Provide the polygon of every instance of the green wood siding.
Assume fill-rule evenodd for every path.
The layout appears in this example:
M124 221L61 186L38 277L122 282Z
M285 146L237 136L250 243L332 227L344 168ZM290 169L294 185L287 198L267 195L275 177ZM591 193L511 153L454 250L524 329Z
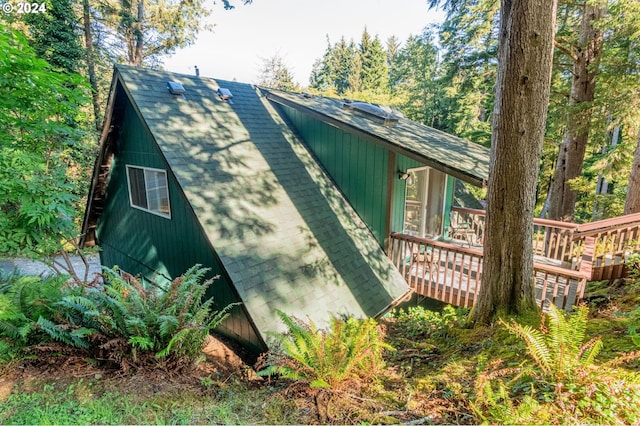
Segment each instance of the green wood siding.
M290 107L282 106L282 109L303 140L311 150L359 215L367 225L379 243L383 246L385 237L385 200L387 189L388 150L365 139L324 123Z
M453 202L455 188L455 184L456 178L447 174L444 210L444 230L443 234L445 238L449 238L450 215L451 209Z
M127 103L112 166L111 175L106 195L107 201L97 229L98 241L101 247L101 260L104 266L118 266L131 274L140 274L160 284L166 284L169 277L177 277L196 263L211 268L210 276L221 275L208 290L208 296L213 298L218 309L230 303L238 302L237 295L228 281L226 274L200 227L199 223L153 139L139 119L132 105ZM130 207L125 164L167 170L171 211L171 220ZM237 306L218 330L256 350L262 350L262 344L244 310Z

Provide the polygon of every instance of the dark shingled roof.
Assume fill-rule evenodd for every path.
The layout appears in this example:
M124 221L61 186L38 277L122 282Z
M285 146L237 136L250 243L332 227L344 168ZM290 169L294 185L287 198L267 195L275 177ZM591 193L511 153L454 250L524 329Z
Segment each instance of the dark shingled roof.
M327 324L330 315L376 316L407 293L409 288L366 226L304 146L288 128L269 101L252 85L118 65L117 72L131 100L153 136L260 332L281 330L282 326L275 312L276 308L303 319L310 318L320 326ZM183 97L171 95L166 88L168 80L180 81L186 90ZM223 102L215 93L220 87L229 89L233 95L232 103Z
M488 178L490 158L490 150L483 146L404 118L399 118L397 125L382 126L379 120L369 118L365 115L344 107L345 101L339 99L288 92L272 89L262 89L270 100L304 111L330 124L357 132L402 154L415 159L446 173L481 187Z

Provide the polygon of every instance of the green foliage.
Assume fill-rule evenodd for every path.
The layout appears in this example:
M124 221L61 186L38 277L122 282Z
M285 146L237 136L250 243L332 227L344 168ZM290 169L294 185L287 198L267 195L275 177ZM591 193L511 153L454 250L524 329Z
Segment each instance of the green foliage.
M577 369L582 366L591 365L602 347L601 340L597 338L584 343L587 322L588 308L584 305L579 306L570 318L566 319L563 313L551 304L548 315L549 319L549 331L545 334L527 325L524 326L514 322L510 324L503 323L509 331L521 337L527 346L527 351L545 377L554 382L561 381L570 376Z
M638 353L625 354L605 364L597 365L595 359L602 345L598 337L584 343L588 310L582 305L568 318L551 305L547 329L539 330L513 322L509 324L503 323L510 332L518 336L524 341L527 351L534 363L524 364L523 368L498 368L499 360L491 362L478 376L476 383L476 393L473 405L477 414L486 422L511 423L552 423L559 419L568 423L635 423L640 421L640 406L636 403L640 398L640 375L616 367L622 362L637 357Z
M640 307L636 307L636 309L628 314L629 320L628 331L631 338L633 342L636 346L640 347Z
M455 327L463 327L466 322L466 317L468 313L468 309L462 308L457 308L447 304L441 312L429 310L419 306L405 309L398 309L390 315L395 321L397 327L401 330L403 335L410 338L420 337L421 338L428 338L432 337L439 338L447 336L450 330Z
M60 317L56 304L60 302L66 293L72 293L75 289L66 287L67 276L58 276L42 278L38 277L23 276L14 274L7 277L0 277L0 343L0 362L7 362L20 357L26 347L46 342L52 338L58 340L66 339L71 342L73 337L69 336L60 337L60 333L55 332L53 336L49 334L52 325L51 321Z
M77 29L79 24L77 16L73 9L74 2L70 0L47 0L43 2L47 13L31 13L22 15L23 19L29 26L29 33L33 41L32 45L38 57L44 59L57 71L67 73L79 73L81 66L81 62L84 57L84 51L81 46Z
M343 37L333 45L327 39L327 48L322 58L315 61L310 78L310 88L327 94L348 95L368 100L388 93L389 85L389 70L387 62L387 53L377 35L372 38L366 29L362 33L360 44L356 45L354 41L347 42Z
M0 339L7 344L0 346L0 356L7 360L17 357L26 347L54 342L73 348L84 350L97 359L105 359L119 363L122 367L160 364L172 368L190 368L199 358L208 333L225 319L232 305L220 311L212 311L213 299L203 299L211 280L202 281L208 270L196 265L174 280L168 289L159 292L145 289L134 277L120 275L116 270L106 269L104 273L106 283L86 286L67 285L65 276L43 279L36 277L19 277L3 283L0 288Z
M334 390L355 379L370 380L383 369L382 351L394 349L384 342L384 334L374 319L360 320L352 318L345 320L333 318L329 330L319 330L312 321L306 324L279 311L279 316L289 330L288 335L272 334L280 345L279 353L270 353L268 359L269 366L258 373L261 377L276 374L288 379L308 382L311 388L328 388Z
M112 393L105 394L91 401L82 401L82 393L78 391L78 387L70 386L65 389L58 391L51 385L45 385L40 392L30 394L24 393L14 394L0 404L0 421L4 424L121 424L136 422L143 407L133 405L120 395Z
M401 100L398 106L407 118L438 128L443 127L440 103L445 94L443 86L439 80L439 71L438 50L433 41L432 33L426 32L422 36L411 36L395 57L392 63L390 80L394 92Z
M132 65L157 66L162 63L162 58L172 54L178 49L186 47L194 43L200 31L212 29L205 19L211 15L212 10L208 3L202 0L181 0L170 2L154 0L142 2L118 0L97 3L92 5L94 39L105 38L98 48L114 62L125 62Z
M0 99L0 253L34 256L47 255L60 250L62 239L72 237L74 226L73 219L75 215L74 206L78 201L78 191L74 188L72 175L78 167L74 153L83 136L76 124L82 105L86 102L83 78L74 74L61 74L51 71L51 67L46 61L37 58L24 35L16 31L11 31L0 23L0 50L4 51L0 59L0 85L3 89L3 95Z
M117 270L105 269L104 273L106 284L101 289L89 288L81 295L68 295L58 303L66 318L66 323L57 326L61 333L67 334L67 338L76 341L73 333L83 329L95 330L102 343L117 341L121 352L114 359L122 358L135 366L154 360L146 355L152 354L164 364L174 368L189 367L198 359L208 333L225 319L232 305L220 311L212 311L213 299L203 299L211 280L202 281L208 269L196 265L174 280L167 290L159 291L145 289L134 277L119 274Z
M629 271L631 281L640 281L640 252L636 252L629 255L625 261L626 265Z

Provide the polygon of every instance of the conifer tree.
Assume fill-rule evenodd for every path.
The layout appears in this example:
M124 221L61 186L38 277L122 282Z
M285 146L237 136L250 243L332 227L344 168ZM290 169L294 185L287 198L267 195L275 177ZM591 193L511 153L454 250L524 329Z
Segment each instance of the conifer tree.
M387 65L386 53L377 35L372 39L366 28L363 32L359 46L359 54L362 67L360 80L361 82L361 90L381 93L388 90L388 79L389 73Z

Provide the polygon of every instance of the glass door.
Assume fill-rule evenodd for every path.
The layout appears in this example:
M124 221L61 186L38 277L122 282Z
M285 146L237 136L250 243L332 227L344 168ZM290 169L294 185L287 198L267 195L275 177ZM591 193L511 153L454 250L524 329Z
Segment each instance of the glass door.
M404 233L422 237L435 238L440 237L443 232L443 220L444 202L446 182L446 174L434 169L427 167L408 170L409 176L406 183Z

